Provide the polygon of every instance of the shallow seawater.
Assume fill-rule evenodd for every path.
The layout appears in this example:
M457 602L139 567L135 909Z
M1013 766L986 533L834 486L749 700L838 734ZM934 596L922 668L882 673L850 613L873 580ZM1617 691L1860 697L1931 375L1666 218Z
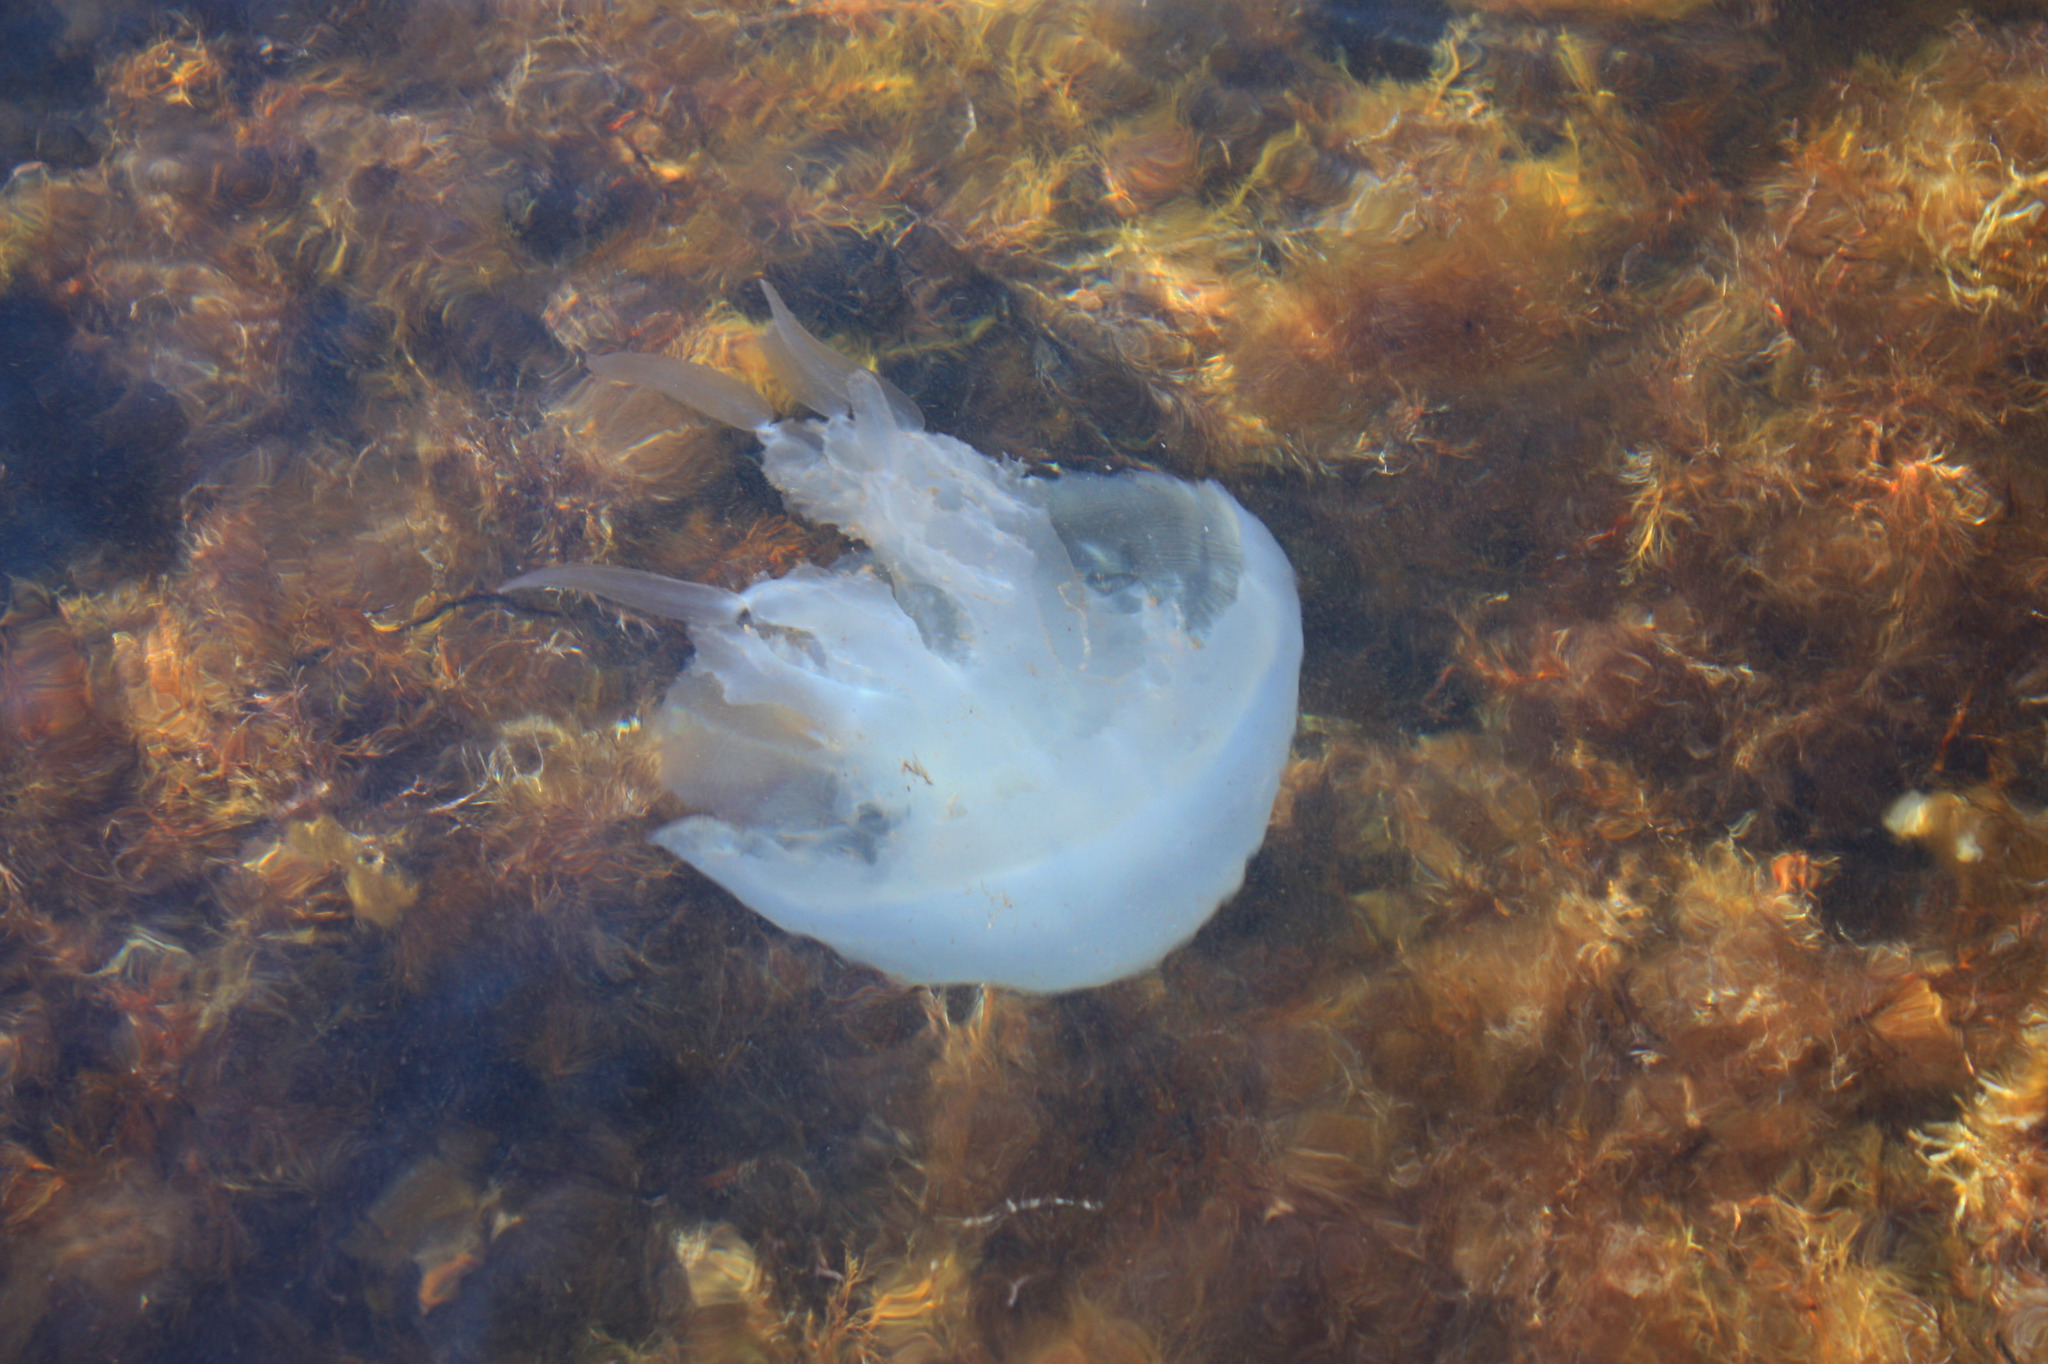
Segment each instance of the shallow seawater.
M2048 1051L2044 741L2048 603L2048 29L2043 5L1725 0L761 2L23 0L0 9L0 936L0 1360L2021 1360L2048 1356ZM1306 642L1299 723L1270 829L1238 895L1154 970L1069 994L904 985L770 924L648 840L690 811L663 785L649 718L692 655L687 628L587 599L494 591L542 564L612 563L735 590L861 549L783 502L751 438L585 372L585 356L655 351L735 374L793 412L760 349L766 280L832 349L871 365L945 433L1034 470L1213 478L1275 534L1297 572Z

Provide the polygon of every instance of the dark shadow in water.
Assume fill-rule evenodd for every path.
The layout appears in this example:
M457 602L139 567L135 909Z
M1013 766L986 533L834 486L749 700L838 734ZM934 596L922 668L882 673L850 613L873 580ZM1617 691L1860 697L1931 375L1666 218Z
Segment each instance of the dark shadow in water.
M0 296L0 574L31 575L75 549L101 543L124 550L154 553L168 548L171 518L161 493L187 425L174 398L154 382L125 382L98 359L72 347L72 324L60 310L39 297L19 291Z
M1384 76L1405 80L1419 79L1431 70L1435 48L1451 15L1447 6L1436 0L1325 0L1304 7L1303 25L1327 55L1341 57L1350 73L1364 80Z

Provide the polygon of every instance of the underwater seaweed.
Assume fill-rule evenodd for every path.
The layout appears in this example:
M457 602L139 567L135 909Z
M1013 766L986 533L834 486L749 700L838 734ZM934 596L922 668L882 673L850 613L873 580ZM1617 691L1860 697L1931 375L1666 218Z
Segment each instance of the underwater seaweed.
M1426 71L1372 47L1363 8L1244 0L808 0L282 4L263 11L37 0L18 57L57 83L0 97L0 229L0 548L13 578L0 628L0 1354L10 1358L1094 1360L2020 1360L2048 1349L2043 1027L2043 306L2048 304L2048 40L2039 6L1636 0L1460 4ZM743 435L677 425L666 402L585 378L586 356L657 351L735 374L779 405L789 394L755 350L762 282L951 433L1036 472L1215 480L1271 529L1300 574L1303 714L1265 842L1235 899L1153 970L1069 995L899 984L760 920L646 841L687 811L663 784L648 715L692 656L687 631L586 601L493 595L535 563L624 563L728 590L834 565L853 544L784 500Z

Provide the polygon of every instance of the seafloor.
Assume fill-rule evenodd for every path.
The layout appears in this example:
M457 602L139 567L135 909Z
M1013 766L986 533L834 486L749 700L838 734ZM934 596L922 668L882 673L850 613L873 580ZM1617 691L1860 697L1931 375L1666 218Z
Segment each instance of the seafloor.
M199 0L5 0L0 48L0 571L0 1361L333 1361L2040 1361L2048 1356L2048 245L2048 34L2040 5L1796 0L988 0ZM1217 476L1275 530L1299 569L1309 638L1300 733L1272 832L1243 893L1152 974L1064 997L906 988L772 928L645 840L674 816L636 724L688 653L685 632L594 606L478 596L535 563L602 559L735 586L845 546L785 514L740 436L685 422L665 400L579 379L585 352L662 349L768 380L753 343L764 276L834 345L871 357L948 432L1021 459Z

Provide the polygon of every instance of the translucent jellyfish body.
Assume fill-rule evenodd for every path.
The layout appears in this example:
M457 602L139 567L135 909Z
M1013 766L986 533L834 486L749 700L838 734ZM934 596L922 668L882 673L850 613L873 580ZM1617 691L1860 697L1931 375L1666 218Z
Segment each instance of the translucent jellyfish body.
M866 550L829 570L808 566L737 593L627 570L583 564L540 569L505 586L576 588L689 622L696 653L649 724L661 743L662 777L693 813L653 837L773 923L913 983L983 982L1050 992L1100 984L1147 969L1188 938L1237 888L1265 833L1294 727L1302 634L1293 570L1273 536L1220 486L1150 473L1039 477L924 427L910 400L803 332L770 289L774 319L762 342L781 380L823 419L775 421L764 399L727 374L659 356L613 355L590 361L598 376L657 387L704 413L758 433L765 473L799 514L840 527Z

